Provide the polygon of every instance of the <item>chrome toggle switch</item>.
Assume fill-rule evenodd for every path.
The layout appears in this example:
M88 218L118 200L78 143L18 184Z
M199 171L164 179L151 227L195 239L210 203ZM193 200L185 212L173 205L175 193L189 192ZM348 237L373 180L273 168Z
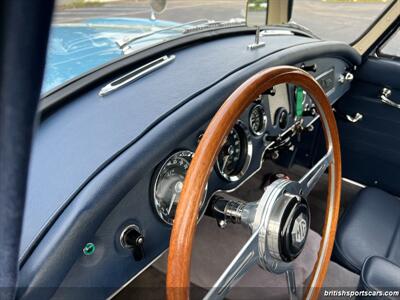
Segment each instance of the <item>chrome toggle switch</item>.
M128 249L130 249L135 260L138 261L142 260L144 257L144 237L140 228L136 225L133 224L128 226L122 231L120 238L120 242L122 247Z

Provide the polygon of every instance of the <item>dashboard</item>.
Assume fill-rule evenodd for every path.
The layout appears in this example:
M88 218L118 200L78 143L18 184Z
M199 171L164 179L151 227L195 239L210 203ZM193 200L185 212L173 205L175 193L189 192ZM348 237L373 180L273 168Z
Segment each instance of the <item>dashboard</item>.
M280 84L258 96L240 117L228 135L219 153L210 179L217 188L209 191L207 186L200 206L199 217L203 215L207 208L209 200L214 193L222 191L231 191L239 186L238 182L244 182L260 169L262 162L266 159L278 159L280 151L288 149L293 152L296 147L293 140L294 136L314 130L313 123L319 118L313 101L302 88L289 84ZM184 149L173 152L157 167L153 174L151 199L156 213L164 223L172 226L183 185L185 176L194 153L195 149ZM335 87L334 81L335 75L333 67L315 78L328 95L332 92ZM196 146L200 141L204 131L200 130L195 139Z
M17 297L27 299L38 297L36 286L43 286L41 298L70 296L77 298L93 297L108 298L141 272L167 250L172 223L185 175L198 143L211 119L222 103L243 81L264 68L279 65L295 65L311 73L320 83L332 104L346 93L350 87L350 80L344 79L362 59L350 46L341 43L321 41L301 36L270 36L265 47L253 52L245 48L254 38L250 35L239 35L218 39L173 51L176 58L174 62L139 80L105 97L97 95L102 87L122 74L116 74L77 96L74 100L41 121L34 143L29 177L26 210L20 252L20 285ZM276 159L284 148L295 155L296 137L303 132L310 132L318 116L308 95L299 87L284 83L258 96L240 117L223 146L210 176L199 215L205 214L210 198L219 191L235 190L259 170L264 159ZM63 287L89 287L87 296L81 289L64 289Z
M252 176L248 173L256 171L264 158L265 151L290 146L290 138L296 130L295 125L300 125L300 118L295 118L302 117L303 113L310 113L310 116L317 116L314 106L307 107L296 116L295 103L293 97L289 97L289 93L296 93L295 88L283 83L261 95L247 108L230 132L219 154L213 171L214 185L220 187L217 191L232 189L229 187L244 178ZM152 195L153 205L160 219L168 225L172 225L176 209L182 189L184 179L194 153L191 149L185 149L174 152L160 164L153 174ZM204 197L200 209L200 216L205 212L208 203L207 188L204 192ZM302 107L306 101L305 93L301 92L299 100ZM201 139L203 132L201 130L196 139L197 144ZM276 142L280 135L282 141ZM249 171L250 164L252 167Z

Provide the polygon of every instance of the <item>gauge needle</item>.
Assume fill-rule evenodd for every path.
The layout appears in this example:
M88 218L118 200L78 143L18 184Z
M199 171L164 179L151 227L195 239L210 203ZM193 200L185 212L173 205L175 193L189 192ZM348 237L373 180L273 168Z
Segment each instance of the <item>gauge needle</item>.
M223 163L221 171L224 171L227 163L231 155L234 154L234 149L231 144L228 148L227 153L224 157L223 159Z
M177 193L174 193L171 200L168 210L168 215L170 215L171 211L172 208L176 198L177 197Z
M183 182L181 181L177 181L174 187L175 192L172 197L170 205L168 211L168 215L170 215L171 210L176 199L181 192L183 187Z
M225 169L227 163L230 156L229 154L225 156L224 156L223 160L223 164L221 169L222 173Z

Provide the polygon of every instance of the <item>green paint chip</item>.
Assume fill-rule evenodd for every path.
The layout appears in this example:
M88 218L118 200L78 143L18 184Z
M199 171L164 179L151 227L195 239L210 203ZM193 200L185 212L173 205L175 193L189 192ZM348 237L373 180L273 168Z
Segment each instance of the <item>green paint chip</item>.
M95 251L96 248L94 244L92 243L87 243L83 249L83 250L84 255L92 255Z

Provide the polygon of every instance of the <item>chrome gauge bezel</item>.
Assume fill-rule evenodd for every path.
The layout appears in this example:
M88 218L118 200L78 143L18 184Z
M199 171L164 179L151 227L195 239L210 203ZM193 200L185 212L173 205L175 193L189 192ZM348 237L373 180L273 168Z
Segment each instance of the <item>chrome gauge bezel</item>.
M161 206L160 201L156 195L156 190L159 183L160 177L167 165L170 160L179 155L182 154L187 157L193 158L194 152L187 150L180 150L174 152L165 159L162 164L159 165L154 173L153 178L153 184L151 185L152 193L152 205L158 216L165 224L172 226L173 224L173 219L163 214L161 210ZM200 205L199 220L200 220L204 213L207 207L206 203L206 199L208 187L208 185L206 185L202 201Z
M249 130L247 128L243 123L242 121L238 121L234 126L233 128L239 128L243 131L244 135L243 135L246 139L245 144L246 142L246 151L243 165L241 170L237 174L233 175L228 175L221 170L217 157L216 165L218 173L221 176L228 181L233 182L235 182L239 180L244 176L248 169L250 165L253 153L253 147Z
M265 108L260 104L256 104L250 109L249 113L248 122L250 130L254 135L259 136L263 135L267 127L267 116ZM262 118L261 123L262 121L262 126L260 130L258 131L253 129L251 119L252 114L255 109L260 109L262 113Z

